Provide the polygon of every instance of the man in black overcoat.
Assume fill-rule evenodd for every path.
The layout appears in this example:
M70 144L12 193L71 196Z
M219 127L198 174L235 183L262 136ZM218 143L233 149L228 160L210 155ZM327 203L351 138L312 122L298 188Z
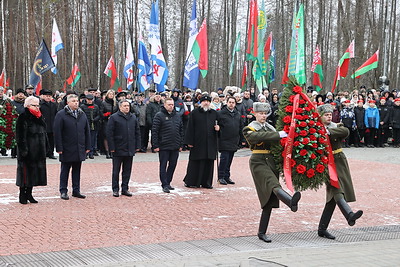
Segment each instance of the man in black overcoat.
M60 180L60 188L61 198L65 200L69 200L68 191L68 178L70 169L72 168L72 185L73 191L72 196L79 198L85 198L86 196L81 194L80 189L80 174L82 161L86 160L86 155L90 150L90 129L86 115L79 107L79 101L78 96L74 94L67 95L67 105L56 114L53 130L54 132L56 151L59 155L59 159L61 163Z
M49 146L48 153L46 156L51 159L56 159L56 158L53 153L54 153L54 142L53 127L54 121L57 111L57 107L55 103L53 102L52 91L46 89L42 89L40 92L40 110L43 116L45 122L47 126L46 127L47 136L49 141Z
M189 158L186 175L184 181L186 187L196 188L200 187L212 189L212 185L214 165L214 160L216 159L217 149L217 131L219 131L219 126L217 122L217 112L210 108L211 96L205 95L200 98L200 106L193 111L190 116L185 136L185 143L191 148Z

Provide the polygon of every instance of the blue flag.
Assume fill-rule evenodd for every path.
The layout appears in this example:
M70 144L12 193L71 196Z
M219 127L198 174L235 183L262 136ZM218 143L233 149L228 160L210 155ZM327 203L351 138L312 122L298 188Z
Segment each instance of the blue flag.
M43 39L36 54L32 69L30 76L29 83L30 84L36 87L36 86L39 82L41 78L42 74L49 70L55 66L50 53L44 40Z
M143 39L139 38L138 57L138 66L137 66L139 71L137 80L139 87L140 92L144 92L146 90L150 87L150 82L152 79L151 65L150 62L145 45L142 40Z
M198 64L194 56L192 51L192 47L196 39L198 32L197 24L196 5L196 0L194 0L193 3L190 24L189 37L186 58L185 62L184 75L183 86L192 89L196 89L198 84L199 74L200 73L199 69Z

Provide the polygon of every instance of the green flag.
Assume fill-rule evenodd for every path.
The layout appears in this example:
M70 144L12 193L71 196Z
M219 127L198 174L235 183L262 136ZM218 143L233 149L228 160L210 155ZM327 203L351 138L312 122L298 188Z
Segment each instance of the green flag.
M236 52L239 52L240 50L240 32L239 32L236 39L234 47L232 53L232 59L230 67L229 75L230 77L233 73L233 70L235 62L235 56Z

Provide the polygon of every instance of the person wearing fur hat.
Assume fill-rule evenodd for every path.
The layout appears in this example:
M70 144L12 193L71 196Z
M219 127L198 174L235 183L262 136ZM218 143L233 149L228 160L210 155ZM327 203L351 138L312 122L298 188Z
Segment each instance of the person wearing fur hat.
M272 210L272 208L279 208L279 200L286 204L295 213L298 208L298 202L301 197L300 192L295 192L292 196L283 190L279 182L279 174L275 166L274 158L271 152L271 145L278 143L280 139L288 135L283 131L277 132L274 127L267 123L267 118L271 113L271 108L269 103L254 102L253 105L253 110L256 120L252 122L247 126L243 128L243 134L247 141L252 151L252 155L249 162L250 168L262 210L258 233L258 238L266 242L272 242L266 234Z
M347 160L342 150L342 145L343 141L349 134L349 130L341 124L332 123L332 114L333 110L332 105L326 104L318 107L318 111L321 117L321 120L327 130L333 153L334 160L338 177L340 188L336 188L329 183L326 184L326 202L318 227L318 236L330 239L335 239L335 237L327 231L328 226L336 206L337 205L346 219L349 225L353 226L357 220L362 216L363 212L361 209L354 213L347 203L356 201L356 199L351 176Z
M212 189L214 165L214 160L216 159L217 151L217 133L220 129L218 123L217 112L210 108L211 97L207 95L203 95L200 100L200 106L190 113L187 127L184 142L190 149L189 160L185 177L183 181L185 186L191 188L197 188L201 187L209 189Z

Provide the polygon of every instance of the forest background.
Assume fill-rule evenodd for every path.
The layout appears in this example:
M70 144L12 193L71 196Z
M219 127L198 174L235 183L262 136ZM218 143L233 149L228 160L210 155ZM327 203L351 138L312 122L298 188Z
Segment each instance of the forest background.
M14 90L23 87L27 84L35 55L42 38L44 38L50 50L51 43L52 21L56 19L65 48L58 52L57 76L49 71L43 75L43 88L54 90L61 90L65 81L70 75L73 67L76 62L81 70L81 79L74 89L80 92L89 87L96 87L102 90L110 89L109 79L103 72L111 55L115 57L118 73L124 89L127 84L122 74L128 40L131 36L136 59L138 38L141 34L150 52L147 38L152 0L120 0L112 1L74 0L1 0L1 25L0 68L6 70L6 77L10 78L10 88ZM369 88L377 88L379 76L386 75L390 81L390 87L395 88L399 83L400 30L398 0L339 0L335 1L313 0L303 0L305 11L305 34L307 85L312 84L311 66L316 42L320 46L324 74L323 91L330 91L338 61L352 40L355 40L355 58L351 61L349 75L369 58L378 49L380 49L379 67L358 79L351 79L350 75L339 83L338 90L351 90L365 84ZM218 88L233 85L239 86L245 60L247 20L249 8L249 0L197 0L198 26L205 17L208 26L209 70L207 76L201 80L198 87L206 91L214 91ZM161 43L169 70L168 88L182 88L183 71L188 40L189 24L192 6L192 0L159 0ZM281 88L281 80L290 45L291 27L295 0L264 0L267 17L266 39L271 31L276 41L276 62L275 81L271 83L271 87ZM235 58L236 62L233 74L228 75L237 32L241 33L241 48ZM255 85L253 80L249 85Z

